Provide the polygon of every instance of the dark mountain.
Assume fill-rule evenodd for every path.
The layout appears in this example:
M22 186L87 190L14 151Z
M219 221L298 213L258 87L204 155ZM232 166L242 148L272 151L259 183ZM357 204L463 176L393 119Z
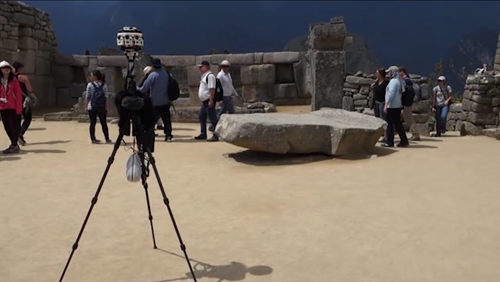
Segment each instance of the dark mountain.
M369 49L365 41L361 36L354 34L348 33L348 36L351 36L353 39L353 43L346 46L346 68L348 73L356 73L357 71L361 71L365 73L370 74L382 66L376 57ZM307 42L308 36L305 36L298 38L291 41L285 46L284 51L295 51L302 52L307 51Z
M142 30L146 37L146 52L153 54L206 54L213 48L220 50L229 49L232 53L266 51L281 51L286 43L307 33L309 23L327 21L334 16L344 15L348 31L362 36L383 65L405 65L411 72L425 74L431 72L435 63L446 54L462 36L481 26L499 26L500 20L496 14L500 7L500 2L492 1L462 1L446 2L442 1L430 2L421 1L393 2L373 1L369 2L351 1L292 1L288 2L266 1L120 1L114 2L88 1L84 2L76 1L26 1L31 5L42 8L50 13L60 42L60 50L65 53L81 53L88 48L94 54L100 46L114 45L116 31L123 26L136 26Z

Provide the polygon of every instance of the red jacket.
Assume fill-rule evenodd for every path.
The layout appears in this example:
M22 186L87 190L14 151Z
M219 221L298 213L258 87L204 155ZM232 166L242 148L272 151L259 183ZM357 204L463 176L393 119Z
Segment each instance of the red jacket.
M23 104L23 94L18 80L15 78L8 83L7 92L3 84L0 83L0 98L4 98L7 99L7 103L0 102L0 110L15 109L17 114L20 115L22 114Z

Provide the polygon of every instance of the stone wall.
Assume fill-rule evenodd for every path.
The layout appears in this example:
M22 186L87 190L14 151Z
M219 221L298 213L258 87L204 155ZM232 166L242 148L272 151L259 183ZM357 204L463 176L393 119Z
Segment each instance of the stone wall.
M275 53L258 53L197 56L174 56L154 55L155 58L159 58L166 67L178 81L183 94L176 104L182 106L199 106L198 91L200 80L200 73L197 64L204 60L209 61L212 65L212 72L217 73L219 69L219 65L222 60L228 60L231 64L230 71L235 87L243 96L245 102L252 102L261 101L273 103L277 105L306 105L311 103L311 93L304 84L308 81L306 67L304 61L304 53L294 52L279 52ZM111 92L117 92L124 87L123 69L127 64L126 56L118 56L56 55L54 59L53 75L58 78L54 81L57 92L56 99L58 105L72 107L81 95L85 88L87 74L94 69L101 69L105 73L108 86Z
M346 76L343 86L342 108L345 110L354 111L371 114L374 112L370 108L371 98L373 94L370 90L371 84L375 82L375 75L368 75L358 72L357 74ZM417 124L417 128L421 135L428 136L430 127L433 125L432 119L429 120L431 104L431 93L428 84L428 78L411 74L410 76L413 82L419 85L422 92L422 98L420 102L415 102L412 108L415 121Z
M51 60L53 55L57 49L57 41L48 13L29 6L17 1L0 1L0 60L5 60L11 63L14 61L21 61L25 66L25 72L29 77L34 90L39 99L40 106L50 106L56 104L53 87L53 80L51 74Z
M500 87L500 74L494 75L490 73L485 75L470 75L467 79L461 105L453 105L448 117L447 127L451 130L464 130L471 135L481 135L482 129L497 128L499 125Z

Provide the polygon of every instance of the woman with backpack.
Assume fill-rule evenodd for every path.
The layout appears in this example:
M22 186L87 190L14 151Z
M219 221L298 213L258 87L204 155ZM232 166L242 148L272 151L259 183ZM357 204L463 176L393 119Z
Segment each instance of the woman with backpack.
M432 109L435 114L436 126L436 130L435 137L439 137L446 132L446 126L447 116L449 109L449 105L451 104L451 100L452 96L451 97L452 90L450 86L446 82L446 78L443 76L438 76L438 85L433 88Z
M32 121L32 107L36 102L36 95L32 94L33 90L28 76L23 74L24 70L24 65L21 63L16 61L12 64L15 76L19 82L21 89L23 93L23 108L22 115L23 121L21 125L21 129L19 137L19 144L23 146L27 143L24 138L24 135L28 129Z
M91 82L88 83L86 89L86 99L85 103L87 106L87 110L89 115L90 121L90 126L89 128L91 141L94 145L102 142L96 139L95 133L95 129L98 117L99 119L106 142L107 143L113 143L109 137L109 131L107 125L108 93L108 89L105 82L105 78L102 72L98 70L90 72L90 78Z
M0 92L0 116L6 132L12 144L2 153L7 154L16 153L20 151L18 144L18 140L20 132L20 117L22 113L23 95L20 85L14 74L12 67L8 62L2 61L0 64L1 75Z

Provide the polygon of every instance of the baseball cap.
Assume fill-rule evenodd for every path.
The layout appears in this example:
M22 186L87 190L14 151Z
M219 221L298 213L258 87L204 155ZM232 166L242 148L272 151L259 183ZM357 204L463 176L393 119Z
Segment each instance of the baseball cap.
M440 81L445 81L446 80L445 76L439 76L437 80Z
M220 66L230 66L230 64L228 60L223 60L220 64Z
M207 60L203 60L199 65L198 63L198 67L205 66L209 67L210 65L210 64Z
M8 62L4 60L5 61L1 61L0 64L0 68L3 68L8 67L12 68L12 67Z
M155 59L152 59L151 64L153 67L157 68L161 68L163 66L161 60L157 58L153 58Z
M396 71L399 71L399 67L395 66L393 66L389 67L386 71L388 73Z
M143 70L143 74L145 75L149 73L152 69L152 67L150 66L146 66Z

